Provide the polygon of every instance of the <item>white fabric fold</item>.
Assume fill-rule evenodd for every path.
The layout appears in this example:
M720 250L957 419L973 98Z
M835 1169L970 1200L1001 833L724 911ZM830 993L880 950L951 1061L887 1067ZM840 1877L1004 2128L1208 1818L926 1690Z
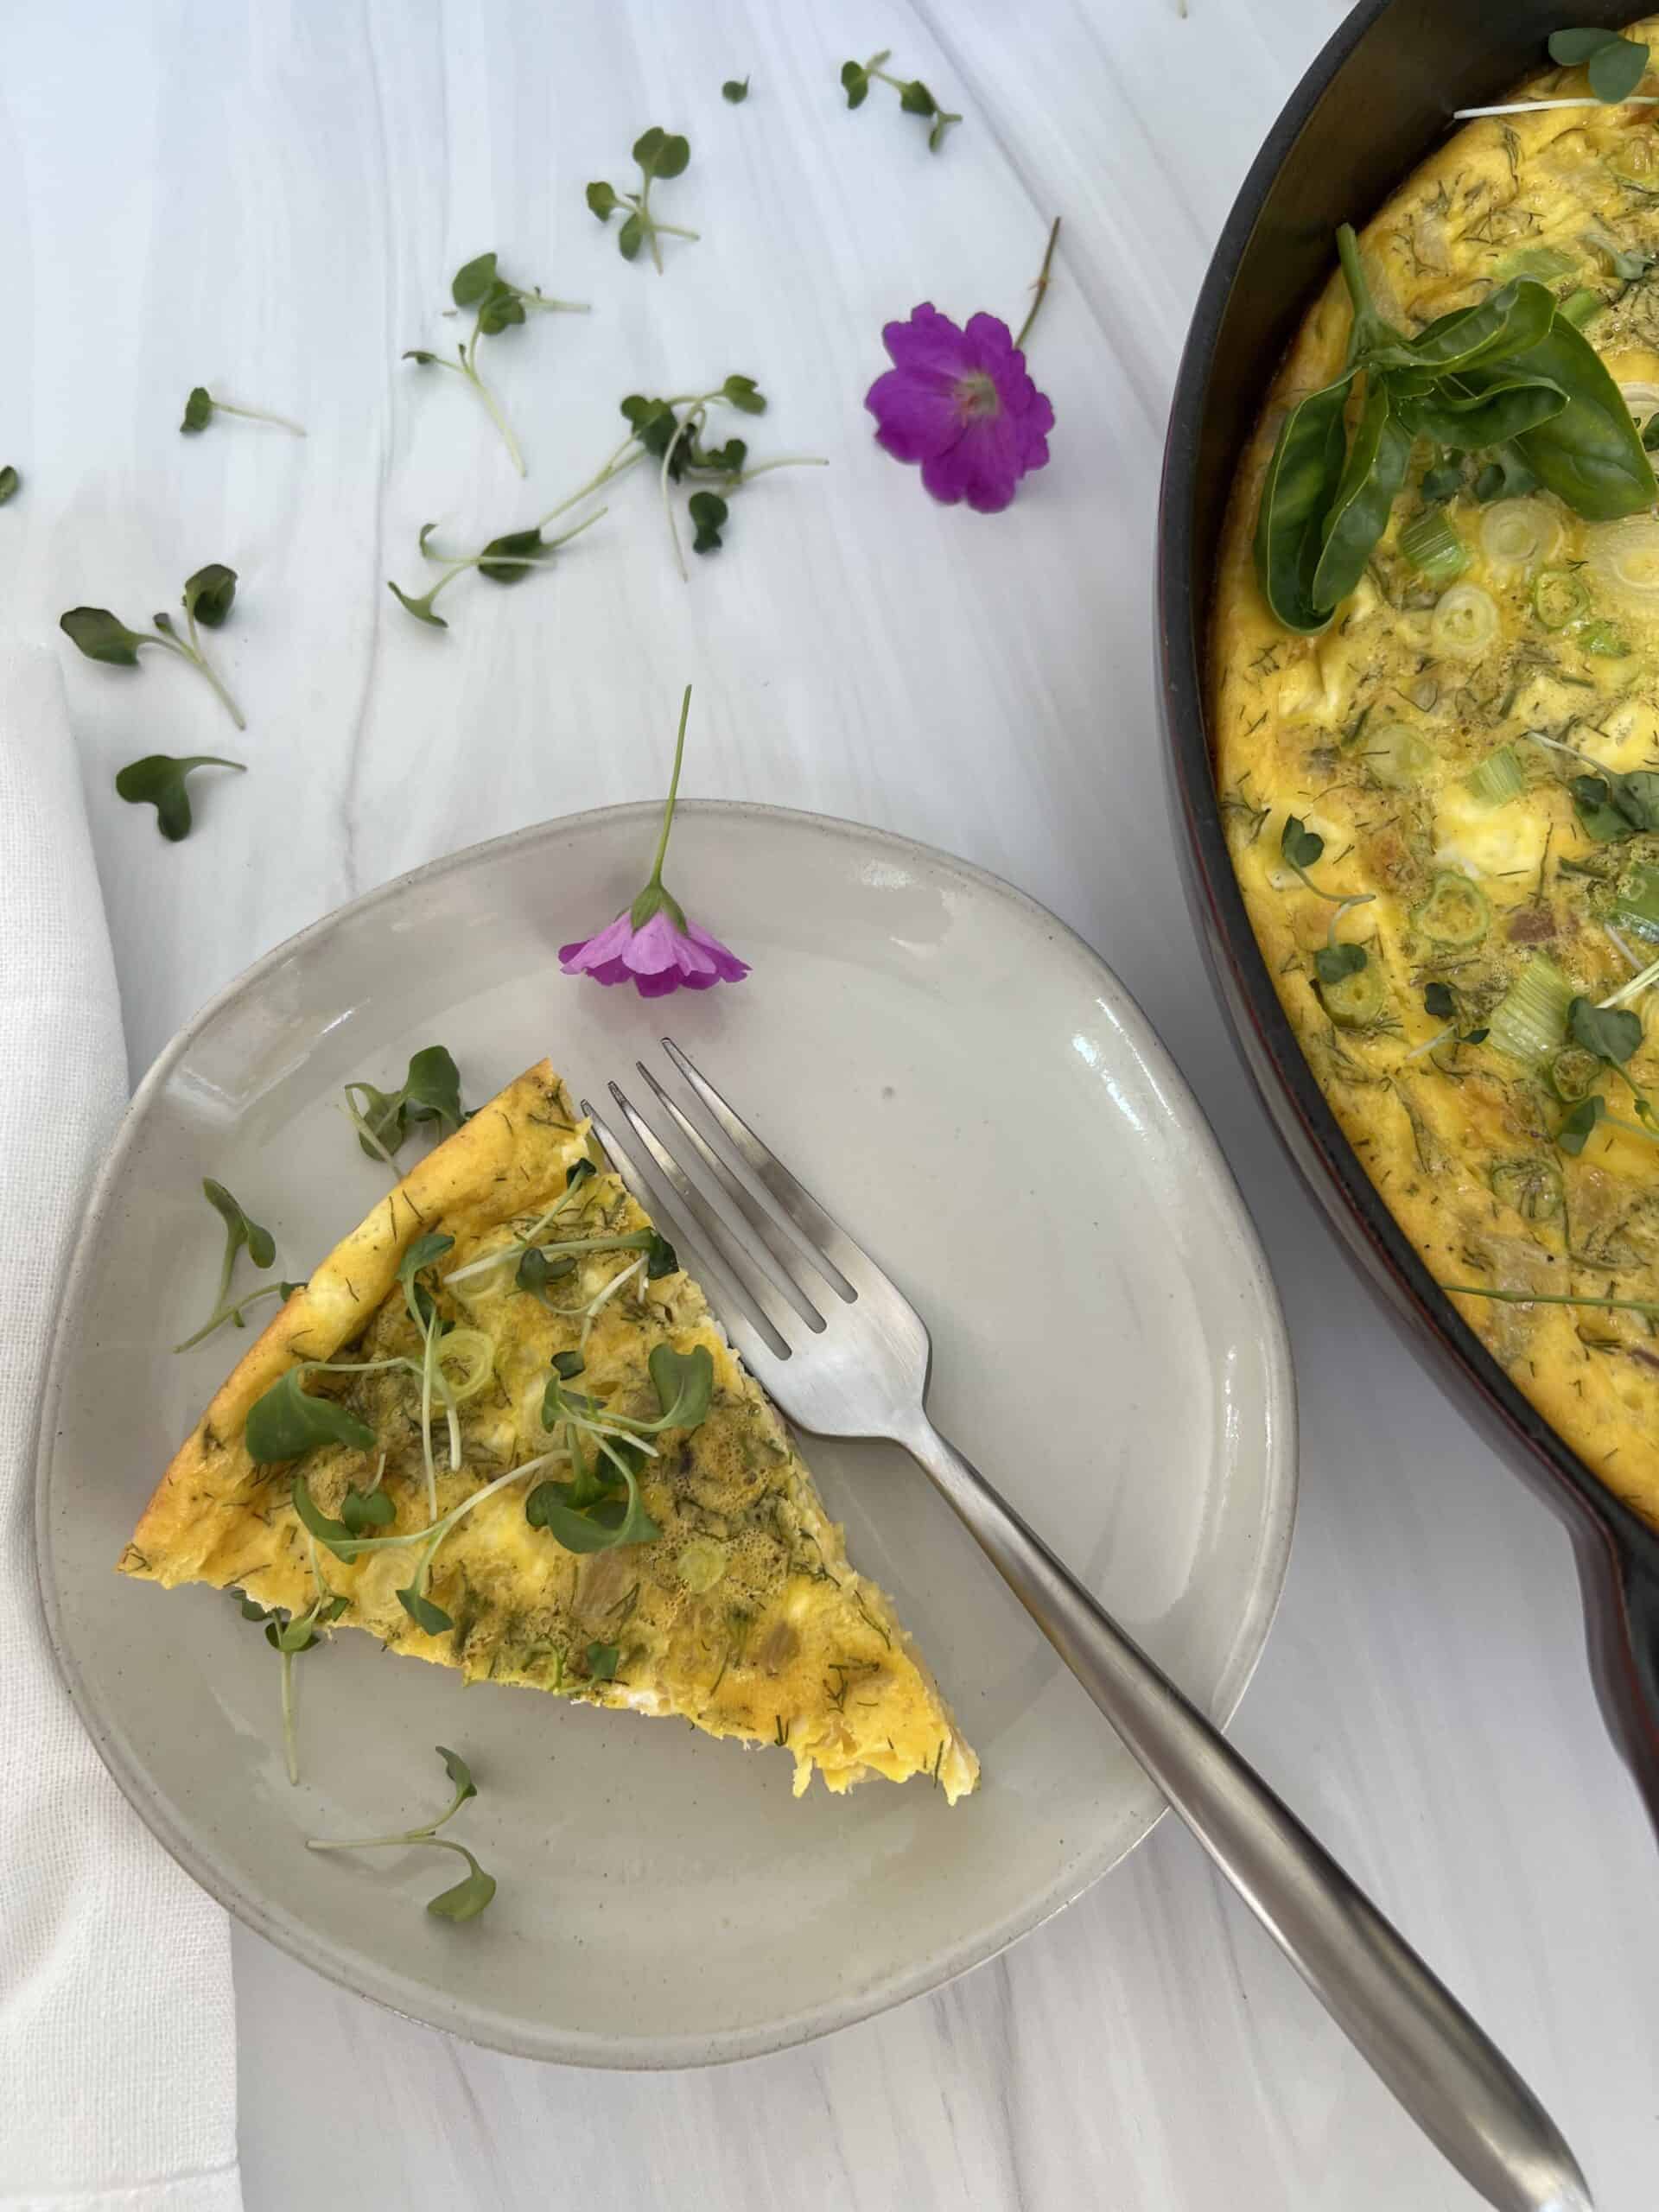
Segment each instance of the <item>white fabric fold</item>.
M126 1100L126 1069L115 972L58 667L35 648L0 647L0 1218L5 1224L6 1317L0 1336L0 2207L16 2212L240 2212L235 2137L235 2034L227 1921L143 1827L99 1761L54 1668L40 1605L33 1535L33 1442L56 1297L86 1188Z

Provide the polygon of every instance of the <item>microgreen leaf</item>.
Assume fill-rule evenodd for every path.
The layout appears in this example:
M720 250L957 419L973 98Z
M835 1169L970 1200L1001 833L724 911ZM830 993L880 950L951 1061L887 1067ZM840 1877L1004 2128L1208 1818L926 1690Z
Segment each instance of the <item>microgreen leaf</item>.
M341 1500L340 1522L348 1535L363 1536L372 1528L385 1528L396 1519L396 1510L392 1499L384 1490L378 1489L365 1492L348 1486Z
M658 127L650 128L635 143L631 152L646 178L671 179L683 174L690 162L689 141L683 136L666 133Z
M440 1745L435 1747L445 1765L446 1771L457 1793L455 1800L450 1809L451 1814L462 1803L477 1796L478 1791L468 1764L459 1754L446 1747Z
M429 350L416 348L405 350L400 358L415 362L417 365L443 365L440 356Z
M1363 947L1353 943L1341 943L1320 948L1314 955L1314 969L1319 980L1327 985L1335 984L1363 969L1367 962L1367 955Z
M223 626L231 611L234 601L238 579L236 572L221 563L211 563L187 579L182 599L188 617L191 615L207 627L216 629Z
M618 234L618 248L624 260L634 261L644 245L649 245L653 264L660 274L663 265L658 233L669 232L694 240L698 234L679 226L663 223L652 211L651 198L653 184L681 175L690 162L690 146L686 137L652 126L635 141L632 152L641 173L639 192L618 194L607 181L596 181L586 187L586 202L590 211L603 223L619 210L627 210Z
M857 109L868 96L869 79L868 72L856 61L849 60L842 66L840 81L847 94L847 103L849 109Z
M461 1881L428 1901L427 1912L460 1923L477 1917L493 1900L497 1891L496 1878L483 1870L471 1853L461 1847L454 1847L467 1861L470 1872Z
M655 1281L678 1271L679 1264L675 1249L670 1242L658 1232L653 1232L647 1248L646 1279Z
M202 1192L226 1225L227 1239L226 1262L232 1263L237 1251L245 1248L255 1265L264 1269L274 1264L276 1247L270 1232L252 1220L225 1185L211 1179L203 1179Z
M373 1431L345 1407L330 1399L308 1395L302 1386L311 1366L302 1363L289 1370L257 1400L247 1415L245 1437L251 1460L258 1465L273 1465L294 1459L322 1445L337 1442L359 1450L371 1449L376 1441ZM302 1480L296 1478L296 1510ZM334 1524L345 1534L344 1522Z
M406 1611L417 1626L429 1634L437 1635L451 1630L454 1625L452 1617L414 1586L397 1588L395 1593Z
M608 221L610 215L624 204L610 183L601 181L594 181L586 187L586 202L590 211L602 222Z
M580 1554L592 1554L627 1544L655 1541L662 1533L639 1501L636 1479L630 1470L626 1478L627 1499L601 1495L596 1502L584 1497L582 1484L543 1481L531 1491L524 1504L528 1525L545 1529L566 1549Z
M706 1346L699 1344L688 1353L682 1353L664 1342L655 1346L648 1361L648 1370L658 1397L661 1414L660 1427L696 1428L706 1417L712 1398L714 1377L713 1358Z
M0 467L0 505L3 505L14 497L19 489L22 480L18 470L13 466L9 464Z
M207 429L213 412L213 403L207 387L198 386L192 389L188 394L182 418L179 426L181 432L189 434L198 433Z
M1638 770L1624 773L1610 771L1572 778L1568 785L1580 823L1586 836L1599 842L1610 842L1659 830L1659 771Z
M422 1273L454 1249L454 1237L442 1232L428 1232L412 1242L399 1265L397 1274L411 1318L418 1330L429 1332L437 1311L431 1292L417 1280Z
M245 764L217 756L169 756L159 753L143 757L123 766L114 778L117 794L127 803L155 804L160 834L171 842L188 837L193 825L193 814L186 780L192 770L215 764L245 773Z
M345 1085L348 1111L359 1130L359 1147L369 1157L387 1160L400 1149L415 1124L435 1122L440 1139L452 1135L467 1117L461 1096L459 1071L449 1052L440 1045L420 1049L410 1059L404 1085L391 1095L364 1081Z
M747 376L734 374L727 377L721 386L721 396L742 413L758 415L766 411L767 401L757 388L754 379Z
M550 1363L556 1373L562 1380L569 1381L584 1371L585 1361L582 1353L576 1351L564 1351L553 1355Z
M1281 855L1294 869L1304 870L1316 865L1324 853L1324 840L1321 836L1306 829L1300 817L1287 814L1281 835Z
M490 295L498 283L498 254L489 251L463 265L452 280L452 298L456 308L466 308L480 305Z
M434 611L431 603L434 592L416 597L404 592L395 582L388 580L388 588L404 607L423 623L443 630L448 627L447 620Z
M721 87L722 99L734 105L742 103L748 95L750 79L747 75L742 80L728 79L723 82Z
M1647 45L1618 36L1608 38L1588 59L1587 75L1590 87L1599 100L1610 105L1622 102L1632 93L1646 72L1649 53Z
M937 104L925 85L920 79L908 81L902 87L900 94L900 107L904 112L931 116L937 112Z
M1452 1020L1455 1016L1455 1001L1451 988L1443 982L1434 982L1427 986L1423 1001L1425 1011L1433 1018Z
M522 582L531 571L527 564L551 550L543 543L538 527L505 534L489 542L477 564L481 575L492 581L509 585Z
M1575 1157L1580 1154L1590 1135L1606 1113L1605 1102L1599 1093L1593 1093L1583 1100L1565 1116L1555 1133L1555 1142L1563 1152Z
M846 94L848 108L855 110L866 101L873 80L886 83L898 93L901 111L932 120L927 140L930 151L939 151L949 127L963 119L960 115L942 111L931 90L919 79L905 80L889 73L883 66L890 57L885 50L861 63L850 60L842 65L839 80Z
M620 255L626 261L636 259L645 236L645 222L636 211L628 216L620 229L618 240Z
M110 664L129 666L137 665L139 646L151 641L129 629L106 609L81 607L67 611L60 619L60 626L85 657Z
M620 1656L620 1646L606 1644L595 1640L587 1647L586 1656L589 1675L595 1680L611 1681L614 1679Z
M719 550L722 543L721 528L728 519L728 509L726 501L712 492L703 490L692 494L688 504L688 512L695 527L693 550L700 554Z
M1568 1008L1567 1033L1581 1049L1620 1068L1641 1046L1643 1033L1640 1016L1629 1009L1600 1007L1585 996L1576 996Z

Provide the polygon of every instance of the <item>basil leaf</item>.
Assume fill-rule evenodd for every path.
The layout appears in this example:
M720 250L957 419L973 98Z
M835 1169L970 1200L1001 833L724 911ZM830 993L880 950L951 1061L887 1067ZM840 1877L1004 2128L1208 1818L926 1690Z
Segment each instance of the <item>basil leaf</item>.
M1489 388L1459 395L1432 394L1422 399L1405 399L1399 403L1400 416L1417 433L1455 451L1479 450L1507 442L1559 415L1566 408L1566 396L1553 385L1516 375L1492 378Z
M1461 372L1492 355L1517 356L1545 338L1555 312L1555 300L1546 286L1533 280L1518 277L1477 304L1441 316L1408 341L1374 348L1363 360L1366 368L1427 370L1438 378Z
M1323 524L1323 543L1310 588L1313 607L1332 609L1355 589L1389 522L1394 502L1403 486L1413 445L1413 432L1396 416L1386 381L1369 377L1360 418L1333 500Z
M256 1465L273 1465L297 1459L323 1444L340 1443L362 1451L372 1448L377 1441L373 1431L345 1407L331 1400L306 1393L302 1382L310 1368L303 1363L290 1369L255 1402L247 1417L244 1435L251 1459ZM296 1510L301 1482L296 1478ZM334 1524L345 1534L344 1523Z
M1353 372L1348 371L1334 383L1304 397L1289 410L1282 423L1262 487L1254 546L1257 577L1272 613L1287 628L1305 634L1326 627L1332 611L1316 601L1313 588L1324 546L1324 527L1344 474L1344 410Z
M1542 484L1577 512L1591 521L1615 519L1652 505L1659 496L1652 467L1617 384L1586 338L1558 314L1543 340L1505 365L1552 384L1566 396L1561 412L1513 441Z

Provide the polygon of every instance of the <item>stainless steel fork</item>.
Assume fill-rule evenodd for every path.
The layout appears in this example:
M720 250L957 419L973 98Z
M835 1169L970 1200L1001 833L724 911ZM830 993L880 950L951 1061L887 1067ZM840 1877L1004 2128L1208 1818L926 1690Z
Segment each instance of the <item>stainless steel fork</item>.
M1390 2090L1449 2160L1501 2212L1593 2212L1588 2188L1569 2148L1537 2100L1475 2022L1290 1810L985 1479L932 1426L924 1408L931 1350L926 1326L900 1291L833 1220L671 1039L662 1046L711 1121L712 1143L642 1061L638 1069L672 1132L664 1142L613 1082L608 1090L652 1167L647 1174L606 1121L583 1101L601 1142L639 1201L694 1251L729 1338L759 1381L794 1422L822 1435L892 1439L916 1458L1135 1757ZM773 1204L764 1205L735 1168L745 1169ZM702 1171L694 1182L676 1150Z

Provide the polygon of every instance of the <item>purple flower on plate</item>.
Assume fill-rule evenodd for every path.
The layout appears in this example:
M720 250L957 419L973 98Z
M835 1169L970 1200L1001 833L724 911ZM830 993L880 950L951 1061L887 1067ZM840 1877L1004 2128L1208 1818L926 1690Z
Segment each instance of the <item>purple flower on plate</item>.
M933 497L948 505L966 501L976 512L996 512L1011 504L1021 477L1048 461L1047 435L1055 423L1053 408L1027 372L1023 346L1046 292L1058 225L1053 226L1033 306L1016 340L1001 320L985 313L976 314L963 328L927 302L915 308L908 321L887 324L882 339L894 365L872 384L864 404L877 419L877 442L900 461L921 466L924 486Z
M652 874L631 906L589 938L563 946L558 956L565 974L587 975L605 986L632 982L640 996L658 997L681 988L704 990L721 982L738 982L749 973L749 967L717 938L688 917L662 882L662 872L675 811L691 691L689 684L683 697L671 783Z

